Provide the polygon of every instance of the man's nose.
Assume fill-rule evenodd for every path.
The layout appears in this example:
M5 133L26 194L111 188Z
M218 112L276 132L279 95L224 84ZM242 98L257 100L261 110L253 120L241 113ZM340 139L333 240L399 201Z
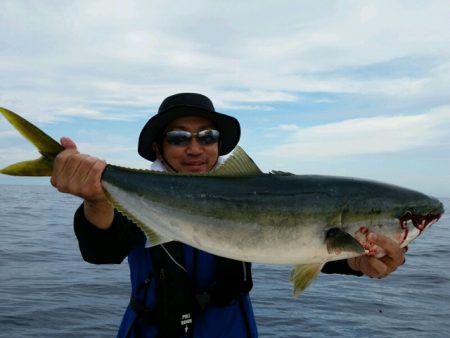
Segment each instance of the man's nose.
M191 141L189 144L187 149L188 153L195 154L201 153L203 149L202 147L204 147L197 141L199 140L195 137L192 137Z

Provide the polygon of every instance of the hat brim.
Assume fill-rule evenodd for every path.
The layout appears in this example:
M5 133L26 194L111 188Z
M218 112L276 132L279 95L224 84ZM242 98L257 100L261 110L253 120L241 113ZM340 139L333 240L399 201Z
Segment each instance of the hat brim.
M140 133L138 147L138 152L142 157L152 161L156 160L156 156L152 145L163 128L172 121L178 118L188 116L198 116L206 118L213 122L220 132L220 142L219 155L225 155L232 151L239 141L241 132L238 120L231 116L213 111L201 109L195 106L183 105L179 105L168 109L153 116L145 125Z

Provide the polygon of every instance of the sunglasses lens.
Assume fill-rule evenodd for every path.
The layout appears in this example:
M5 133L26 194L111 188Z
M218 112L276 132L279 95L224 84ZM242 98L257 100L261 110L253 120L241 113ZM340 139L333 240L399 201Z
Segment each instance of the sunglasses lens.
M208 145L216 143L219 139L220 135L219 131L211 129L209 130L204 130L197 133L197 138L199 142L200 143L204 145Z
M185 145L189 144L192 137L192 133L185 131L181 131L177 130L175 131L171 131L167 132L166 137L167 140L169 144L176 145Z
M166 133L166 138L168 143L174 145L181 146L185 146L189 144L193 136L195 136L200 144L205 145L209 145L218 142L220 135L219 130L209 129L208 130L204 130L197 133L191 133L187 131L178 130L170 131Z

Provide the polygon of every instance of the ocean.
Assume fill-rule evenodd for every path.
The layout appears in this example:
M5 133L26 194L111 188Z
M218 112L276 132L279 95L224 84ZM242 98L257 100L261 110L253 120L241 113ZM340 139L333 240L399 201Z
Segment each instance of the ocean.
M85 263L81 258L72 225L73 213L80 203L78 198L58 193L52 186L30 186L0 185L0 337L115 337L123 313L129 299L129 274L127 264L98 266ZM444 215L441 220L410 245L404 266L387 278L379 280L362 277L323 274L298 298L293 298L288 276L291 268L286 266L253 265L254 287L251 293L260 337L427 337L450 337L450 216ZM450 212L450 198L441 198L446 208Z

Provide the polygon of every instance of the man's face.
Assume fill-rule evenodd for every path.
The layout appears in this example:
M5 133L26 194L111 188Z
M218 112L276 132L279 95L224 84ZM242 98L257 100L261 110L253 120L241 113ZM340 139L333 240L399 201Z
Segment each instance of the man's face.
M214 168L218 158L218 149L219 143L217 142L210 144L201 144L195 136L185 145L180 145L170 144L164 136L162 146L162 152L164 156L164 160L170 164L177 172L207 172ZM169 124L165 129L165 133L176 130L187 131L193 133L197 133L201 131L215 128L214 124L209 120L205 118L197 116L189 116L176 119Z

